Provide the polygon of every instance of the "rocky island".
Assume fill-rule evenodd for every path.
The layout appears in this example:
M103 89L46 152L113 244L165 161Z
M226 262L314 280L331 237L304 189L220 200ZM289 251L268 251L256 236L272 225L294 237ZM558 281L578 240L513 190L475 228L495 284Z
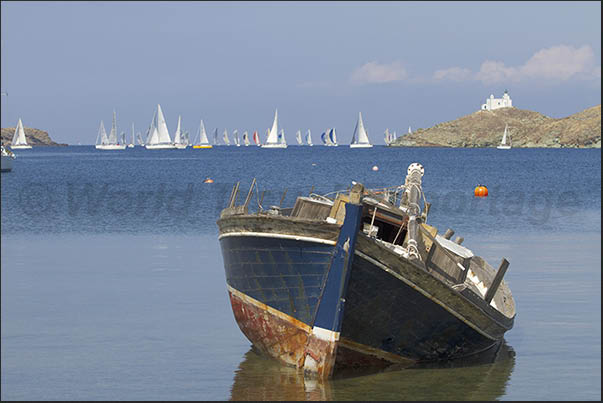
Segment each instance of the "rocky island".
M27 141L28 144L32 146L67 146L67 144L63 144L54 142L49 136L48 132L41 130L33 128L24 127L24 130ZM2 145L6 145L10 146L13 137L15 132L15 127L10 128L1 128L1 139Z
M506 124L514 148L601 148L601 104L567 117L558 119L549 117L537 112L510 107L493 110L481 110L455 120L439 124L427 129L421 129L398 138L391 146L412 147L495 147L500 143Z

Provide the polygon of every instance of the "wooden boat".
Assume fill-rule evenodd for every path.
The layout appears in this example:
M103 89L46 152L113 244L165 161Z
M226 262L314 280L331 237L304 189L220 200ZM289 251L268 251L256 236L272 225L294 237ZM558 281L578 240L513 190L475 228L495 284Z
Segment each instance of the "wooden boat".
M461 245L462 238L451 241L451 229L441 236L436 228L426 223L430 205L426 201L421 212L423 166L414 162L409 166L405 185L379 190L368 190L361 184L354 184L350 190L329 197L312 194L298 197L292 207L263 209L258 197L258 211L250 212L255 179L242 205L237 205L239 184L235 185L227 207L221 213L218 223L228 291L234 315L241 330L258 350L319 377L330 377L341 369L366 366L409 366L421 363L466 357L499 346L506 331L512 328L515 316L515 305L510 289L502 279L509 263L504 258L497 272L485 260Z

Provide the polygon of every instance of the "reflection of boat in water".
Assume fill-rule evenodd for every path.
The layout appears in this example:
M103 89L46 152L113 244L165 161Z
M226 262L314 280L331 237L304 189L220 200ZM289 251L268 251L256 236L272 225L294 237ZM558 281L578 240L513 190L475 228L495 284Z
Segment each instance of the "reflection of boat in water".
M428 366L424 365L400 370L388 370L377 372L357 371L337 376L335 382L328 380L321 381L304 376L302 371L281 364L258 353L252 348L247 352L235 373L230 400L262 401L267 400L353 400L362 401L385 400L476 400L491 401L499 399L506 395L506 386L514 369L515 361L513 349L504 342L497 347L467 359L442 362Z
M437 228L426 224L429 205L422 197L423 166L414 162L409 167L404 185L385 189L366 189L358 183L330 198L313 194L308 197L297 197L295 204L287 209L276 205L264 211L259 200L257 213L249 212L255 180L242 205L236 205L239 188L237 183L218 223L228 291L234 315L241 330L258 349L286 363L322 377L334 376L336 368L401 365L407 367L416 363L464 358L499 345L505 332L513 327L516 306L509 288L502 279L509 264L504 258L498 272L482 258L461 245L463 238L451 241L452 229L439 236Z

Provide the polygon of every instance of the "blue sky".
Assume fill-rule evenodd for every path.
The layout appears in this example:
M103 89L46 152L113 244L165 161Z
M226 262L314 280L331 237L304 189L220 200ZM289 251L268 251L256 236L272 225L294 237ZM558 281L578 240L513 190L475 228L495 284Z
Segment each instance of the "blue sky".
M516 107L560 118L601 103L601 2L588 2L165 2L1 2L1 87L10 95L2 97L2 127L14 126L20 116L26 126L46 130L56 142L94 144L101 118L108 127L115 107L120 128L129 133L132 122L143 133L151 121L157 102L162 106L170 131L175 130L178 115L182 115L183 126L194 135L202 118L208 130L256 130L263 135L272 122L275 107L279 109L279 121L291 144L297 129L311 129L315 143L323 129L336 126L340 143L349 143L360 110L373 143L382 144L385 127L402 132L451 120L478 110L492 92L498 98L507 88Z

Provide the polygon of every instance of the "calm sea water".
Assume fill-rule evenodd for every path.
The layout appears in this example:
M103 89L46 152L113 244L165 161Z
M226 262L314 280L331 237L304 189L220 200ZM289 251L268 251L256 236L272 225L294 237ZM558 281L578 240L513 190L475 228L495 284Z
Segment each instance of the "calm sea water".
M13 173L2 173L1 214L1 399L132 400L191 399L230 400L330 400L474 400L601 400L601 150L489 149L387 149L352 150L346 147L291 147L286 150L222 147L209 150L145 150L138 148L117 152L96 151L91 145L18 151ZM321 384L305 378L296 371L255 353L236 325L229 305L215 222L235 182L240 180L243 198L253 177L257 178L264 205L279 204L286 188L283 204L291 204L297 195L346 189L354 179L374 188L401 184L411 162L421 162L425 168L423 185L427 201L433 202L428 221L442 232L449 227L465 238L464 244L496 266L504 255L511 263L506 277L515 298L518 312L514 328L506 334L504 347L496 354L478 360L407 370L347 375ZM474 199L473 188L480 183L489 187L489 198ZM202 183L207 176L214 180L213 184ZM254 192L252 205L260 195Z

